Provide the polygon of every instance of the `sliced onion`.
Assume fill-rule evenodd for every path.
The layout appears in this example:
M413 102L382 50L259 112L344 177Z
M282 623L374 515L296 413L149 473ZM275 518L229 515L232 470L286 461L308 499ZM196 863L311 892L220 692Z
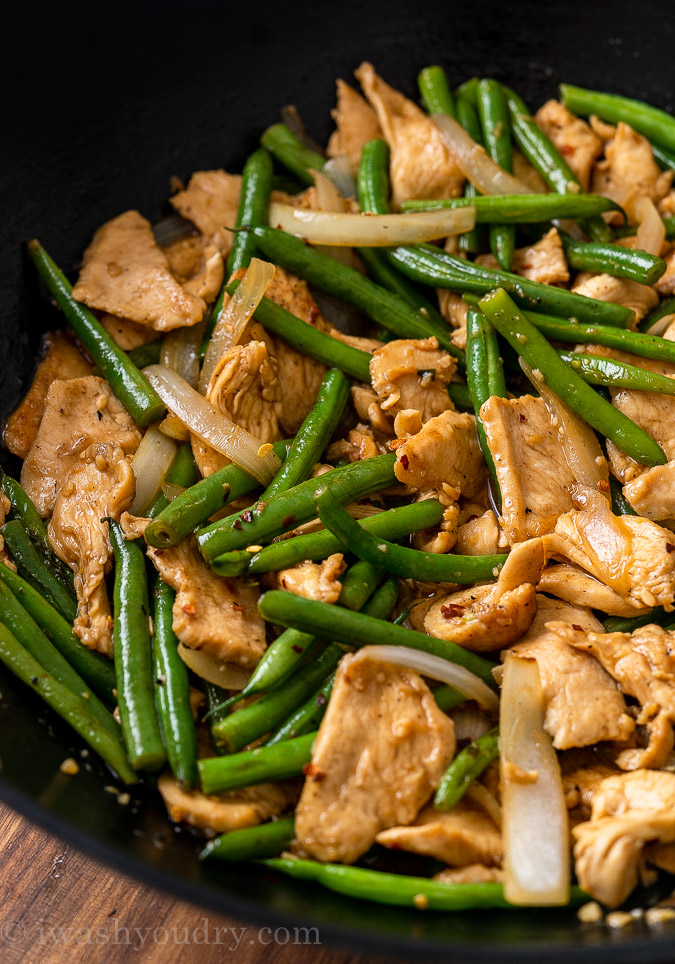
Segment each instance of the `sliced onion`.
M225 689L242 690L250 679L251 671L232 663L224 662L220 659L201 650L194 650L179 642L178 647L178 654L188 668L201 678L206 680Z
M647 197L639 197L632 203L632 214L638 225L633 247L656 256L660 256L666 233L665 225L653 201Z
M168 483L165 481L161 487L162 492L169 501L173 501L175 499L185 491L185 487L172 483Z
M177 452L176 442L153 425L146 432L130 464L136 480L135 496L129 508L131 515L144 516L159 491Z
M645 332L652 335L664 336L667 331L675 320L675 312L662 317L652 324ZM672 337L668 340L675 340Z
M167 406L184 424L192 433L257 479L262 485L267 486L282 463L272 450L262 456L258 454L262 445L260 441L214 408L205 398L187 384L177 373L162 365L153 365L144 369L144 375Z
M502 809L496 799L482 783L475 780L469 786L466 791L466 796L485 810L498 828L502 826Z
M327 161L322 170L322 174L333 183L343 197L348 198L356 198L356 184L349 161L346 155L337 155Z
M455 160L463 175L483 194L493 195L506 194L532 194L533 190L513 175L504 170L492 160L482 147L475 142L454 119L446 115L437 114L431 118L441 134L444 144Z
M333 181L323 173L313 170L316 204L316 212L346 214L347 206L343 196ZM322 252L335 260L352 267L358 268L354 252L351 247L346 247L324 245Z
M169 332L163 339L160 357L160 363L174 370L189 384L193 387L197 386L199 375L199 352L205 329L205 323L200 323L194 326L175 329Z
M412 669L430 678L447 684L455 688L469 699L473 699L485 710L498 711L499 705L497 694L478 677L465 668L438 656L404 646L388 645L374 645L364 647L358 650L355 659L369 658L375 660L395 664Z
M609 474L607 462L594 431L561 399L550 389L539 371L533 371L524 360L520 359L521 368L544 400L550 416L558 428L558 437L576 482L587 486L604 494L609 501Z
M549 735L544 730L545 703L536 661L510 655L505 660L500 703L500 779L502 790L502 829L504 845L504 895L509 902L518 905L556 906L568 903L570 878L570 852L568 818L559 763Z
M318 517L293 529L278 536L274 537L273 542L282 541L301 535L323 530L325 526ZM357 520L368 518L381 513L384 509L369 504L352 503L342 507L352 518Z
M210 378L218 362L224 353L239 342L244 330L254 313L275 273L274 266L257 258L253 258L234 294L225 300L222 311L212 334L199 377L198 387L201 394L206 394Z
M159 424L158 428L164 434L177 441L189 441L191 435L183 423L172 413L168 413Z
M198 235L194 224L176 214L173 214L163 219L152 228L155 241L159 247L167 247L174 243Z

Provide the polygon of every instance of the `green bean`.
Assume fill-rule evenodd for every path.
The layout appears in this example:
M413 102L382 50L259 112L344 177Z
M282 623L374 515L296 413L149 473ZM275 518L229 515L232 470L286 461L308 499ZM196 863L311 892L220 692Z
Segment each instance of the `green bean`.
M302 240L271 227L256 227L254 231L259 247L270 260L295 273L317 287L337 297L362 311L376 322L401 338L419 338L436 337L440 346L458 359L463 359L463 352L452 344L447 324L442 327L413 308L408 302L374 283L354 269L305 244Z
M445 712L447 712L466 701L466 696L449 685L443 685L433 689L432 693L439 708Z
M201 759L198 763L202 791L207 794L219 793L270 781L276 781L301 775L303 767L310 762L312 746L317 733L309 733L297 738L269 747L265 746L225 756Z
M240 268L248 268L256 248L252 235L248 229L254 225L267 223L269 202L272 185L273 167L271 157L266 148L258 148L247 160L243 168L238 210L235 226L239 230L235 233L231 250L227 260L227 278Z
M135 367L140 370L150 365L159 363L161 358L161 354L163 339L159 338L130 350L126 353L128 358Z
M191 485L171 502L155 516L144 532L147 543L158 548L165 548L176 545L195 528L205 522L213 515L228 504L259 487L259 482L238 466L232 463ZM286 459L291 442L284 441L274 443L275 454L282 460Z
M666 262L661 258L640 250L626 248L620 245L612 244L577 242L563 234L562 239L568 263L577 270L603 273L622 278L626 278L645 285L654 285L666 270Z
M243 861L275 856L288 849L294 837L294 818L292 815L260 825L229 831L208 842L199 855L200 860L214 858L229 861Z
M499 754L498 733L498 728L494 728L481 736L458 753L442 776L434 798L434 806L437 810L446 811L451 810L464 795L470 785Z
M451 382L448 388L450 397L453 403L458 409L468 411L472 410L472 404L470 392L468 386L457 382Z
M182 786L192 788L197 784L197 734L190 701L190 685L187 667L178 654L178 640L172 628L173 618L172 609L175 596L173 590L156 575L153 588L154 610L153 670L157 711L166 754L173 775Z
M507 398L505 388L497 378L496 373L490 378L488 357L494 366L494 355L496 351L498 360L498 347L495 332L481 313L471 308L467 313L467 337L466 344L468 384L476 420L478 439L496 491L500 493L493 457L488 445L483 424L480 415L480 409L484 402L494 394ZM492 345L488 356L488 339ZM503 372L500 380L503 382Z
M619 632L626 633L631 633L635 630L645 625L652 623L660 625L665 621L670 614L666 613L662 607L658 607L648 613L640 616L632 617L622 617L612 616L606 619L603 624L604 632L609 633Z
M611 440L627 455L646 465L664 464L667 459L661 447L645 432L620 411L602 398L591 388L562 360L540 332L518 311L506 292L501 288L481 299L480 308L489 320L533 370L538 370L551 390L564 400L581 418L603 435Z
M52 643L99 697L109 703L114 703L115 675L112 663L102 655L87 648L74 634L71 626L55 608L29 583L6 566L0 563L0 580L6 585Z
M166 408L138 369L133 364L126 353L120 349L89 309L72 298L72 286L39 243L34 239L28 243L28 250L40 276L47 286L52 296L95 364L122 404L137 423L142 426L148 425L160 418Z
M649 332L658 321L670 314L675 313L675 296L663 301L643 318L638 325L638 329L643 332Z
M460 96L456 102L456 109L457 119L463 128L476 143L483 145L482 132L479 119L474 106L469 100ZM458 251L467 254L478 254L483 248L483 239L484 229L478 224L478 215L476 215L476 224L472 230L459 236L458 241ZM463 192L465 204L475 206L476 199L480 196L478 191L472 183L467 180ZM407 210L406 201L402 206L403 211Z
M438 311L420 291L390 263L385 250L372 248L356 248L368 271L369 276L379 285L402 298L428 318L434 318L438 323L442 323L442 317ZM387 337L391 340L391 333L387 332ZM369 377L361 380L369 381Z
M532 281L510 273L478 265L427 244L419 244L412 248L398 247L392 251L391 257L404 273L415 280L461 293L472 292L483 295L497 287L503 288L522 308L543 311L565 318L575 317L582 321L619 327L629 327L634 318L634 312L623 306L601 301L559 288Z
M191 488L200 479L200 472L195 462L190 442L185 442L180 444L166 476L165 483L185 489ZM173 503L160 491L147 511L147 517L153 520Z
M248 574L256 574L288 568L305 560L315 561L324 559L333 553L341 551L343 544L325 529L273 543L256 553L241 551L230 552L217 557L212 563L214 570L222 575L229 576ZM359 525L376 536L386 536L392 541L396 541L416 532L439 524L443 515L443 507L436 499L426 499L420 502L395 508L358 520Z
M285 124L279 123L266 129L261 138L261 144L300 181L303 186L310 186L314 184L314 179L310 170L321 171L325 164L325 158L320 154L304 146L291 130Z
M0 582L0 620L24 648L48 673L78 696L87 700L91 713L98 721L121 742L121 731L113 716L43 632L37 623L25 609L4 582Z
M390 541L374 536L363 528L343 510L328 486L316 490L315 503L322 522L343 544L350 551L378 567L401 577L433 582L453 582L463 584L474 584L477 580L494 578L496 568L506 560L505 555L469 556L430 553L402 547Z
M21 575L43 595L54 606L71 626L77 614L77 603L71 588L67 586L50 562L35 548L26 531L16 519L5 524L0 531Z
M483 141L488 154L501 168L509 173L513 173L513 156L511 140L511 126L507 104L501 85L492 79L482 79L478 85L476 102L482 127ZM515 248L515 225L495 225L490 226L490 244L492 252L501 268L510 272Z
M150 614L145 559L142 548L137 542L125 540L120 525L113 520L109 520L109 533L115 556L114 615L113 643L119 712L128 756L133 769L158 770L166 760L155 708L149 618Z
M567 84L560 84L560 93L563 104L573 113L585 116L591 114L596 115L605 121L616 124L622 122L629 124L636 131L667 150L675 151L675 118L668 112L636 100L616 95L594 91Z
M638 515L623 494L622 488L620 484L614 477L610 475L610 488L612 508L612 512L616 515Z
M463 98L470 102L473 106L476 101L479 78L475 76L470 78L457 87L454 93L455 99Z
M675 238L675 216L673 217L664 217L662 218L666 232L666 236L669 240Z
M98 753L124 783L130 784L138 781L125 756L123 745L93 714L87 700L77 695L47 672L33 656L24 649L7 628L0 624L0 659L8 669L35 692L63 719L75 730L90 747Z
M390 150L387 142L381 139L374 139L367 142L362 150L357 179L357 197L361 211L365 213L384 214L389 213L389 196L390 192L389 177Z
M601 195L587 194L518 194L514 195L494 195L478 196L471 200L464 198L438 199L416 199L404 201L401 206L402 211L453 209L469 206L475 207L477 224L510 224L539 223L555 218L585 218L597 213L608 211L621 210L616 203Z
M230 706L239 699L240 693L228 698L228 691L217 685L205 680L204 689L206 698L207 712L202 716L203 721L208 721L211 733L211 740L216 753L221 755L226 751L217 744L214 729L215 725L226 717Z
M455 117L455 111L453 98L449 88L445 72L441 66L430 66L423 69L418 76L418 84L423 103L429 115L440 114L446 114Z
M350 394L350 383L340 369L332 368L324 375L313 406L305 418L291 445L286 459L261 497L261 501L265 501L299 484L308 478L330 440L338 424Z
M675 395L675 380L667 376L603 356L592 355L580 352L566 352L558 351L559 357L588 383L616 388L625 388L668 395Z
M259 611L265 620L337 640L352 646L371 644L401 645L427 652L462 666L478 676L492 688L497 688L492 673L493 663L453 643L417 632L362 613L355 613L339 607L301 597L279 590L270 590L261 597L258 604Z
M270 540L275 536L313 518L315 514L313 499L316 488L322 485L330 485L338 499L345 502L353 501L394 484L395 476L393 470L395 459L393 453L357 462L338 469L333 469L316 479L310 479L264 502L258 502L249 508L198 530L197 538L201 552L207 563L226 552Z

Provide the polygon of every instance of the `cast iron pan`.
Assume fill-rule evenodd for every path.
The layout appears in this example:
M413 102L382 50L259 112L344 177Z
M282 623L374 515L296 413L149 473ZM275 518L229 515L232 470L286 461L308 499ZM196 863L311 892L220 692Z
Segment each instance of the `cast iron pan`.
M165 212L169 177L221 166L238 171L264 127L277 119L280 106L295 102L314 137L326 141L336 76L348 77L364 57L370 59L385 78L414 97L416 71L429 63L444 63L453 84L475 73L506 79L535 107L552 94L559 79L637 96L671 110L675 22L672 1L546 4L539 0L464 2L418 0L280 4L184 2L71 3L65 4L17 4L3 15L0 58L3 148L0 152L0 332L1 336L0 417L9 413L29 383L42 330L61 321L39 290L21 243L37 235L61 265L71 271L98 224L133 207L155 221ZM653 961L668 959L673 935L631 928L617 933L578 924L573 912L420 913L358 902L246 867L198 866L196 837L172 828L151 787L136 793L126 808L102 789L111 778L93 759L73 779L59 774L63 757L80 751L68 729L5 671L0 672L0 796L20 812L110 864L204 906L269 926L318 926L322 942L338 941L371 953L478 961L542 960Z

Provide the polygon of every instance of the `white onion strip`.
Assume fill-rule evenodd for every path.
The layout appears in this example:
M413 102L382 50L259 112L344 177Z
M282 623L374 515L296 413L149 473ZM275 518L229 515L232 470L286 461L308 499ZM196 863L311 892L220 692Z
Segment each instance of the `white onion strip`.
M331 213L294 208L289 205L275 202L270 205L269 218L270 224L316 245L377 247L382 246L403 245L435 240L470 231L475 223L475 208L471 206L460 208L385 215L341 213Z
M332 182L342 196L346 198L356 198L356 184L350 163L346 155L337 155L328 160L322 169L323 176Z
M133 516L144 516L160 489L177 452L177 443L153 425L146 432L130 464L136 480L135 494L129 510Z
M432 119L439 131L446 147L454 158L463 175L483 194L489 195L508 194L532 194L534 190L495 163L480 145L475 142L453 118L439 114L433 116Z
M192 433L253 476L264 486L268 485L282 463L272 450L262 456L257 455L262 445L260 441L214 408L205 398L192 388L172 370L161 365L152 365L143 370L144 375L171 412L175 414Z
M469 699L475 700L484 710L497 711L499 707L498 695L477 676L465 668L438 656L408 647L385 644L366 646L358 650L354 659L356 660L368 658L373 660L395 664L412 669L428 677L452 686Z
M536 661L511 655L506 657L501 691L499 743L500 747L500 779L502 790L502 830L504 845L504 895L509 902L523 906L556 906L568 903L570 879L570 852L568 818L559 763L549 735L544 730L545 704Z
M234 690L242 690L250 679L251 671L236 664L226 662L202 650L193 650L179 642L178 647L178 653L183 662L199 677L225 689Z
M633 217L639 223L633 247L656 256L660 256L666 233L665 225L653 201L647 197L640 197L633 201L632 210Z
M244 330L254 313L275 273L275 267L268 262L253 258L240 283L233 295L226 297L222 311L212 334L199 377L198 387L201 394L206 394L210 378L218 362L224 353L239 342Z
M163 339L160 357L160 363L174 370L189 384L193 387L197 386L199 375L199 351L205 328L204 322L194 326L180 328L169 332Z

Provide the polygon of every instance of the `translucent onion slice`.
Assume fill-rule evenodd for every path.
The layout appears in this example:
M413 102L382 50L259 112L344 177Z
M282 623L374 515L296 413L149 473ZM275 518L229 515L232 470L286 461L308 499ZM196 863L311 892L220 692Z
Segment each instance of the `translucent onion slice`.
M502 791L502 830L504 846L504 895L509 902L518 905L556 906L568 903L570 879L570 851L568 819L559 764L551 739L544 729L545 705L536 660L517 658L511 653L505 661L500 702L500 776Z
M158 222L153 227L154 238L158 246L163 247L167 247L174 243L191 237L195 237L197 233L194 224L187 220L176 214L172 214Z
M282 463L272 450L261 456L257 454L263 445L260 441L214 408L205 398L187 384L177 373L162 365L153 365L144 369L144 375L172 413L176 415L192 433L257 479L264 486L268 485Z
M146 432L130 464L136 480L135 496L129 508L132 515L143 517L156 496L160 491L166 475L177 452L177 443L154 426L150 426Z
M668 329L675 321L675 312L662 317L652 324L647 330L647 334L654 335L663 336Z
M345 199L334 182L323 173L312 170L315 184L316 212L345 214L347 210ZM354 268L358 267L353 250L349 247L332 246L327 245L323 247L323 253L342 263Z
M373 645L359 649L355 658L360 659L366 658L398 665L412 669L432 679L443 682L455 688L469 699L473 699L484 709L497 712L499 705L497 694L478 677L465 668L435 655L403 646L387 645Z
M164 482L161 487L162 493L169 501L173 501L175 499L185 491L185 487L172 483Z
M160 363L174 370L189 384L193 387L197 386L200 368L199 357L200 346L204 335L205 326L202 322L194 326L175 329L169 332L163 339L160 357Z
M206 394L210 378L218 362L224 353L239 342L244 330L254 313L275 273L274 265L254 257L234 294L225 300L222 311L212 334L199 377L198 386L200 393Z
M639 250L643 250L652 255L660 256L666 233L665 225L652 200L647 197L639 197L632 203L632 212L634 219L639 223L633 247Z
M483 784L475 780L466 790L466 796L485 810L498 828L502 826L502 811L501 807L495 798Z
M594 431L561 399L551 390L538 370L533 371L524 360L520 359L521 368L543 399L554 423L558 428L558 437L576 482L587 486L603 494L609 501L609 472L607 462Z
M502 194L531 194L533 189L500 167L491 159L482 147L475 142L452 117L438 114L431 118L440 132L445 145L456 161L463 175L483 194L491 195Z
M270 205L270 224L316 245L377 247L381 246L404 245L435 240L463 233L472 229L475 223L475 207L385 215L338 213L327 213L294 208L288 205L275 202Z
M178 647L178 654L183 661L197 676L225 689L241 690L246 686L251 675L251 671L232 663L225 662L201 650L194 650L179 642Z
M322 174L333 183L342 196L346 198L356 198L356 182L348 158L344 155L337 155L327 161L323 168Z
M189 441L190 437L190 433L180 419L172 413L168 413L165 417L159 424L159 430L164 434L178 441Z

